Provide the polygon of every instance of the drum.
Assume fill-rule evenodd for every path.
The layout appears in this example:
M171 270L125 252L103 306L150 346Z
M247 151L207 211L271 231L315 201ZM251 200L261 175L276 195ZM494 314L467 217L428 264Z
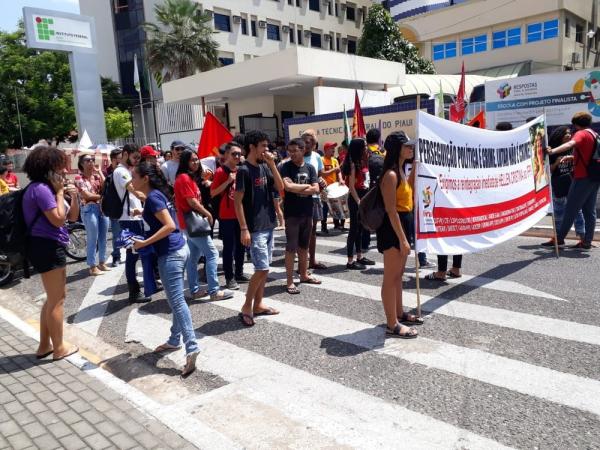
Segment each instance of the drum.
M327 196L326 200L329 208L329 212L334 219L341 220L349 218L348 200L349 188L336 182L329 185L325 190Z

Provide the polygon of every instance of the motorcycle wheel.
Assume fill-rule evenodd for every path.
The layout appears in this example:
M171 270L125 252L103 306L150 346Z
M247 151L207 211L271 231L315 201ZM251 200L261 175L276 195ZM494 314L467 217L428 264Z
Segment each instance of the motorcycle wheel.
M12 265L8 262L1 262L0 265L0 286L3 286L9 284L14 278L15 273L14 272Z
M66 249L66 254L72 259L76 261L82 261L86 259L87 255L87 236L85 228L82 224L77 223L69 225L68 229L69 237L69 243Z

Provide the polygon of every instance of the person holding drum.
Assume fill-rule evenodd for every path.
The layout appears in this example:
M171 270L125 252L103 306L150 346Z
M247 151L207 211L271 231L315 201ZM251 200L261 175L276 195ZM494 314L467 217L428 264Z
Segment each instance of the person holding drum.
M322 176L328 187L334 183L338 182L343 185L344 183L340 175L340 166L338 161L334 156L337 143L329 142L324 143L324 156L321 157L324 167L322 174ZM321 232L328 235L327 225L327 221L329 210L328 204L325 200L323 204L323 218L321 222ZM333 223L334 221L334 229L339 229L340 225L340 220L334 216ZM327 191L324 190L326 196Z

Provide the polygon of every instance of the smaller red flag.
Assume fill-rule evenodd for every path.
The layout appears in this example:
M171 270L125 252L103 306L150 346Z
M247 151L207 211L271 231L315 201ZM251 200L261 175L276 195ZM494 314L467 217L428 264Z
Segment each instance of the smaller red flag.
M360 103L357 91L355 91L355 100L353 116L352 136L353 138L362 137L366 137L366 130L364 120Z
M232 140L233 136L225 126L211 113L207 111L205 119L204 126L202 130L198 147L198 157L201 159L207 157L218 155L218 148L222 145Z
M482 110L468 122L467 126L479 127L477 128L485 129L486 127L485 114L483 110Z
M450 119L452 121L461 123L464 119L466 110L465 93L465 73L464 62L463 60L461 74L461 78L458 92L455 99L454 103L449 107Z

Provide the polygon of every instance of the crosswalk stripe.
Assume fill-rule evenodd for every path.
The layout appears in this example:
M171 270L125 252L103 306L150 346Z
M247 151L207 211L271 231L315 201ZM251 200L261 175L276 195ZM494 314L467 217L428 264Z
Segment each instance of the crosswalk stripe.
M125 265L120 265L105 273L103 275L95 277L91 286L85 296L74 319L74 323L95 337L97 334L109 303L117 287L125 269Z
M252 425L254 417L266 415L274 426L296 431L301 424L302 430L316 430L330 441L310 443L316 448L335 440L334 448L343 445L362 448L386 448L401 437L403 446L416 449L447 448L463 448L478 449L507 448L497 442L405 408L278 362L266 357L214 338L198 334L202 348L198 361L199 366L204 370L221 377L234 385L213 391L205 396L199 397L197 405L202 406L203 418L211 428L222 419L211 413L211 406L227 404L231 409L233 402L252 403L254 409L252 417L228 417L227 428L218 431L229 437L242 434L248 442L259 442L268 447ZM143 314L137 309L130 313L127 328L127 339L139 341L148 348L158 345L169 335L170 321L154 315ZM168 357L182 365L184 356L181 351Z
M386 354L414 363L456 374L465 377L578 409L600 415L600 396L589 395L593 392L600 392L600 381L565 373L519 361L478 350L459 346L421 337L413 340L385 339L385 330L381 327L280 301L270 298L265 300L267 304L281 311L279 315L260 317L284 325ZM237 291L233 299L219 302L216 305L235 311L239 311L244 302L245 295Z

